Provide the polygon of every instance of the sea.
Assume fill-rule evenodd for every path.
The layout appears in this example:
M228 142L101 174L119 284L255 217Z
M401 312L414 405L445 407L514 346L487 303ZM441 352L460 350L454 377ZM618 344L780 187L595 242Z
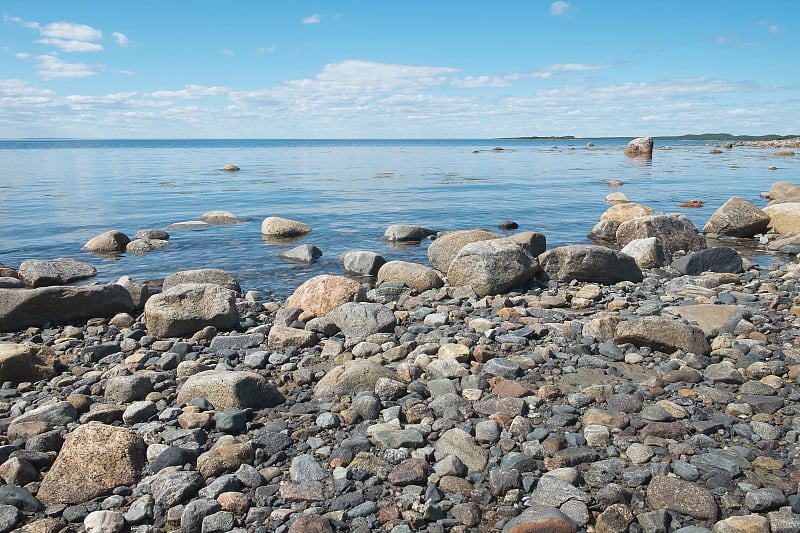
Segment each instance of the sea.
M516 221L520 230L544 233L548 248L589 242L586 235L609 206L604 200L610 192L622 192L631 200L665 213L682 212L701 230L714 211L732 196L739 196L763 208L768 201L761 196L776 181L800 181L800 157L776 157L776 149L736 146L716 154L710 153L721 141L657 141L652 159L631 159L622 153L629 139L592 139L446 140L118 140L32 139L0 140L0 264L16 269L26 259L72 258L95 265L99 274L85 283L113 282L125 275L141 281L158 280L180 270L220 267L234 275L244 290L258 290L266 298L284 299L302 282L318 274L344 274L338 257L347 250L371 250L387 259L427 263L428 240L416 245L399 245L383 240L384 231L392 224L415 224L439 232L477 228L498 231L500 221ZM116 229L131 237L140 229L167 229L170 246L141 255L123 253L113 257L90 254L81 248L91 237ZM299 240L277 243L263 239L260 232L262 220L273 215L308 223L314 230ZM240 218L236 224L195 229L168 229L172 224L200 219L204 212L226 210ZM281 253L304 242L318 247L324 254L313 264L296 264L281 258ZM742 252L765 266L778 259L755 242ZM702 200L702 208L678 207L690 200ZM234 173L222 169L229 163L241 168ZM621 180L622 185L611 189L609 180Z

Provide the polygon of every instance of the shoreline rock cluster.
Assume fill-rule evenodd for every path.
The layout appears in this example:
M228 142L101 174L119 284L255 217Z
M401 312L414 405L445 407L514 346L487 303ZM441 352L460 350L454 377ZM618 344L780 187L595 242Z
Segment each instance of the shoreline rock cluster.
M254 532L579 532L791 532L800 530L800 290L794 230L776 231L777 217L732 198L700 232L682 215L650 213L644 205L617 203L600 220L610 246L576 245L547 249L545 235L525 231L506 237L480 229L441 234L428 245L429 265L385 260L373 252L355 250L342 255L343 268L360 279L337 274L317 276L300 285L285 302L265 302L221 269L175 272L158 288L128 279L110 285L62 286L64 271L85 275L81 265L44 263L17 271L0 267L0 278L21 278L28 288L0 288L0 396L0 532L117 531ZM785 253L786 263L767 272L726 244L742 238L759 240ZM433 236L427 229L399 224L386 229L387 240L420 240ZM798 204L792 184L774 184L769 195L775 206Z

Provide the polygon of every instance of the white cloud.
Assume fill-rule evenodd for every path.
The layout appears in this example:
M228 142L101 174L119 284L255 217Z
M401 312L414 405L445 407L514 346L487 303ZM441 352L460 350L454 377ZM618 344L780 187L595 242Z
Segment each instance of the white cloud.
M90 65L83 63L72 63L64 62L56 56L50 55L41 55L36 58L39 59L37 75L45 79L62 78L81 78L95 75L95 71Z
M302 23L305 24L316 24L321 22L321 16L318 14L313 14L302 19Z
M13 97L50 97L54 95L54 91L50 90L37 88L33 86L26 80L14 79L4 79L0 78L0 98Z
M128 47L132 44L128 37L124 34L119 32L113 32L111 35L113 39L117 42L118 46L123 47Z
M102 39L102 31L87 25L67 22L55 22L46 25L40 28L40 32L43 36L57 39L87 41L94 41Z
M227 56L232 57L236 54L231 50L227 49L224 49L222 53Z
M209 87L197 85L187 85L184 89L171 91L167 90L155 91L148 94L148 97L160 99L177 99L190 100L222 95L229 93L231 89L224 87Z
M277 47L278 46L274 44L268 47L258 48L256 51L258 55L262 55L266 53L272 53L276 51Z
M560 0L553 2L550 6L550 14L554 16L558 16L563 15L568 11L571 6L572 5L568 3Z
M103 51L103 46L97 43L77 40L69 40L54 38L47 38L35 41L38 43L56 47L66 52L98 52Z
M777 25L773 24L768 27L768 33L775 35L779 34L784 33L785 30L781 27Z

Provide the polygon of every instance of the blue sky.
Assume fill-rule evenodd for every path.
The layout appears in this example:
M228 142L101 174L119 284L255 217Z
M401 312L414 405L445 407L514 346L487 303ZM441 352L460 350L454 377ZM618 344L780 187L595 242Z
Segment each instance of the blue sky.
M650 2L582 0L564 1L515 0L498 4L482 1L321 1L183 2L140 0L133 2L38 0L0 0L0 137L181 138L487 138L530 135L633 136L715 132L742 134L800 134L800 2L771 0L740 2L709 0Z

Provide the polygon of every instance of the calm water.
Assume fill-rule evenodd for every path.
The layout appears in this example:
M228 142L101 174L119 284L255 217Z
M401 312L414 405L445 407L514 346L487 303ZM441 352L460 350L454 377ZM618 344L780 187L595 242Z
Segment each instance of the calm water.
M666 212L684 212L701 229L715 209L732 196L740 196L762 207L767 203L758 196L775 181L797 181L800 157L774 157L775 150L738 147L718 155L709 154L711 143L658 143L651 162L632 161L621 153L626 141L614 139L593 139L594 147L587 148L586 141L423 140L419 141L202 140L198 141L52 140L0 141L0 263L16 268L24 259L67 257L95 264L100 274L90 282L113 281L125 274L141 280L161 278L179 270L218 267L234 273L244 290L255 289L276 297L286 297L301 281L321 273L342 273L337 257L347 249L367 249L392 259L426 262L426 246L393 248L381 239L387 226L398 223L418 224L438 231L484 227L492 230L504 218L518 222L521 229L545 233L549 247L588 242L585 235L609 206L604 201L611 177L625 182L619 190L632 200ZM165 228L172 223L197 219L210 210L228 210L243 220L239 224L199 230L170 230L170 247L141 256L126 254L111 260L80 250L89 238L113 228L132 236L139 228ZM265 242L259 233L262 219L277 215L309 223L315 230L297 243L278 245ZM287 263L277 255L300 242L314 244L324 252L320 261L312 266ZM678 208L677 204L694 198L707 202L702 209ZM242 169L232 174L220 168L233 163Z

